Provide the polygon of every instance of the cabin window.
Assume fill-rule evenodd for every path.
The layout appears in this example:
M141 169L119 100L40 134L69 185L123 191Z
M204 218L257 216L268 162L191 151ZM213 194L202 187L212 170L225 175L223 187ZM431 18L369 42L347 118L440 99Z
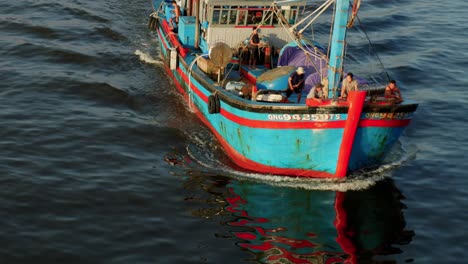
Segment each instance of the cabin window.
M228 24L228 19L229 11L228 9L224 9L222 10L221 11L220 24Z
M229 24L234 24L236 23L237 13L238 13L236 9L233 10L232 8L229 12L229 19L228 17Z
M220 22L221 11L221 7L219 6L214 6L213 9L212 23L210 24L216 25L214 24L219 24Z
M237 14L237 7L223 6L213 6L212 9L212 16L211 23L214 25L218 24L222 25L226 25L230 24L232 25L236 24Z
M249 26L257 25L263 22L263 25L268 26L279 24L279 19L269 6L247 7L249 6L211 6L208 12L212 13L210 21L212 25L226 25ZM298 11L296 7L288 7L282 7L280 13L284 16L283 23L288 22L291 24L295 23Z
M276 18L277 21L277 19L276 14L272 11L264 11L264 24L270 26L272 25L272 21L276 21L274 19Z
M247 10L238 10L238 14L239 14L238 18L237 25L245 25L246 23L247 14Z

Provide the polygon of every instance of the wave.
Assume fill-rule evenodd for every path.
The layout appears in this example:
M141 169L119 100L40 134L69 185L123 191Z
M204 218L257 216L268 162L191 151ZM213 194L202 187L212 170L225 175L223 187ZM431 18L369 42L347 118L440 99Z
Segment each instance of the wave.
M152 64L163 65L163 62L159 60L154 59L152 56L137 49L134 53L134 54L138 56L140 60L146 63Z
M271 175L245 171L241 169L236 169L229 165L230 161L225 162L223 156L225 156L215 142L206 140L200 133L191 133L187 135L192 143L186 147L187 155L201 167L217 175L222 174L240 180L248 180L276 186L309 190L346 191L367 189L375 185L376 183L392 176L392 171L414 157L414 153L401 144L395 147L393 151L388 156L383 165L374 168L352 172L347 178L341 179L308 178L300 177L293 177L278 175Z

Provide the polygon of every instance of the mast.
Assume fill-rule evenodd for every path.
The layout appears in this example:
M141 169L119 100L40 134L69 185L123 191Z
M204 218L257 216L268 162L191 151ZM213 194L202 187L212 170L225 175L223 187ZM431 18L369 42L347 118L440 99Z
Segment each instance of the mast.
M194 45L197 50L199 48L200 36L200 20L199 16L200 10L200 0L196 0L194 1L195 3L195 26L196 24L195 31L195 43Z
M342 74L346 34L347 32L347 25L349 17L350 1L348 0L336 0L335 16L333 29L332 33L331 48L329 58L328 78L329 98L335 97L336 93L334 95L333 91L337 92L335 88L339 88L340 78Z

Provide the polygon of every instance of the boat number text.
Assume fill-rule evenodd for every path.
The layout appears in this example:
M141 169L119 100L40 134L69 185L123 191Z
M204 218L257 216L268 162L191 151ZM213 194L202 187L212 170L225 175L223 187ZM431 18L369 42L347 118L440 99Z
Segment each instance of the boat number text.
M410 117L410 113L366 113L365 118L374 119L406 119Z
M267 116L269 120L288 121L313 121L334 120L341 120L341 115L339 114L301 114L303 115L297 114L293 115L287 114L271 114Z

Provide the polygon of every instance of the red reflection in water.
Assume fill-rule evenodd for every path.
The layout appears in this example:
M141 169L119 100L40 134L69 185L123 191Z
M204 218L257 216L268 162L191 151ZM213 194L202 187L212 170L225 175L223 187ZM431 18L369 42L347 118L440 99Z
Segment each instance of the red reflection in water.
M225 198L228 204L224 209L236 217L235 221L228 222L228 225L247 229L232 233L242 241L236 244L242 248L254 253L261 262L272 263L342 263L355 264L365 262L372 262L372 256L396 254L402 252L397 248L391 247L394 242L405 244L410 242L414 232L404 230L405 223L402 211L403 205L400 201L402 195L391 182L377 184L374 189L358 192L311 192L295 190L282 190L281 199L271 199L277 190L262 186L250 185L235 186L228 189L231 197ZM252 214L262 214L267 217L252 217L247 210ZM239 187L239 193L245 196L244 198L234 191ZM311 228L314 232L306 231Z
M226 208L226 210L237 215L249 219L240 219L235 222L230 222L230 226L243 226L253 230L250 232L234 232L235 236L240 239L250 241L247 243L237 243L241 247L259 253L264 253L264 261L270 263L313 263L310 261L320 259L325 260L325 264L340 263L356 263L348 261L353 259L339 256L344 254L340 252L313 251L318 246L306 239L298 239L281 236L281 232L288 229L285 227L278 227L274 229L266 229L259 225L269 222L267 218L252 217L244 210L239 208L247 202L235 193L231 187L230 192L235 196L226 199L229 204ZM294 250L309 249L310 253L297 254ZM307 233L306 235L313 238L317 235L313 233ZM343 219L340 221L335 221L342 224ZM335 208L342 210L340 206ZM341 216L345 215L344 211ZM338 203L341 200L337 199Z

